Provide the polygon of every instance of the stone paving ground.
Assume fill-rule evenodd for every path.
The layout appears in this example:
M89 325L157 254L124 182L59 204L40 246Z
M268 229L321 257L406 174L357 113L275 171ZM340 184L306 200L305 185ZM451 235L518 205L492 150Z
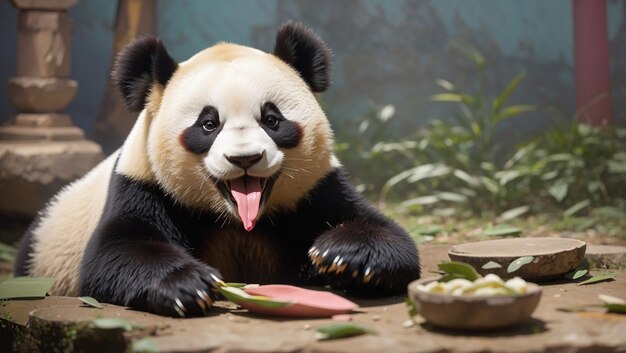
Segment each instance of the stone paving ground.
M336 322L329 319L290 319L268 318L253 315L244 310L234 310L235 305L220 301L209 317L192 319L172 319L139 312L107 304L103 310L83 306L77 298L59 297L48 297L42 300L21 300L5 302L0 309L0 352L15 350L51 352L101 352L130 351L130 342L149 335L161 352L420 352L626 352L626 315L608 314L597 312L573 313L559 312L555 308L598 303L598 294L626 297L626 269L617 269L615 281L582 286L564 282L543 285L542 299L531 319L513 328L484 333L460 332L437 330L423 324L408 328L402 326L408 318L403 296L381 300L356 300L362 307L359 312L351 315L353 322L373 329L376 333L331 341L316 341L314 334L317 327ZM424 276L435 270L437 263L447 260L448 245L420 245ZM138 327L131 331L94 329L88 322L98 317L124 318Z

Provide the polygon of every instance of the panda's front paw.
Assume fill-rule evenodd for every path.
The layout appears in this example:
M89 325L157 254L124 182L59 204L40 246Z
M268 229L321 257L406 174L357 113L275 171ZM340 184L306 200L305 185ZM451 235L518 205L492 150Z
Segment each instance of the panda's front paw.
M206 315L215 298L215 291L221 278L219 271L207 265L196 263L191 263L171 272L146 291L142 297L142 303L146 310L160 315L176 317L189 317Z
M374 296L398 294L406 292L408 283L413 280L419 278L419 264L416 246L410 238L394 233L391 229L381 226L352 222L341 225L324 233L317 239L309 250L309 257L319 276L325 279L333 288L345 290L350 294L360 296Z

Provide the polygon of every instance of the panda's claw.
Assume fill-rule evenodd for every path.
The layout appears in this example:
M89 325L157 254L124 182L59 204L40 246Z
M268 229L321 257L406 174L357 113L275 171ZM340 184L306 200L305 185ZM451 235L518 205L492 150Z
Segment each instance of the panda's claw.
M180 317L185 317L186 309L184 305L182 303L179 298L175 298L174 303L174 310L178 313Z

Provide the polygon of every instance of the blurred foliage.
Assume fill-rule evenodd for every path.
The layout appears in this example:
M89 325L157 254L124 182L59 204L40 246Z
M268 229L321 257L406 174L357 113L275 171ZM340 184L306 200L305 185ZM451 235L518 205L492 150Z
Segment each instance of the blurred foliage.
M393 143L383 141L391 138L388 129L390 123L395 114L395 109L393 105L386 105L382 107L371 107L363 118L344 122L340 127L335 129L337 134L337 140L342 142L335 144L335 151L342 163L346 165L349 172L358 189L371 198L376 196L380 188L394 172L410 167L412 163L412 155L409 148L416 143L412 141ZM404 158L399 159L396 153L405 154Z
M559 213L576 231L592 228L626 229L626 129L607 126L595 127L574 122L553 127L523 143L504 148L499 141L509 142L501 126L509 119L534 110L532 105L512 105L507 102L523 81L524 73L517 74L498 94L489 94L485 84L485 70L487 66L483 56L477 50L465 50L465 55L476 67L478 75L475 89L470 92L463 91L447 80L436 80L444 91L431 97L432 101L453 104L458 108L449 121L438 119L432 120L428 128L418 131L415 137L401 140L391 138L385 131L389 120L383 113L389 106L368 115L357 128L342 131L355 131L354 136L342 136L344 143L338 146L338 153L369 196L379 190L378 200L383 205L388 198L401 199L400 207L418 214L433 214L439 216L495 216L498 223L506 222L523 215L546 213Z

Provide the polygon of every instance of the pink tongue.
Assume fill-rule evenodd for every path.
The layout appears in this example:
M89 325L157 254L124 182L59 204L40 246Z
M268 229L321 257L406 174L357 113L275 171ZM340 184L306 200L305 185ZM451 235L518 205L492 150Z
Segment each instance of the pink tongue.
M244 226L247 231L251 231L254 227L258 215L261 196L261 182L260 178L245 176L232 180L231 181L231 192L238 206L238 212Z

